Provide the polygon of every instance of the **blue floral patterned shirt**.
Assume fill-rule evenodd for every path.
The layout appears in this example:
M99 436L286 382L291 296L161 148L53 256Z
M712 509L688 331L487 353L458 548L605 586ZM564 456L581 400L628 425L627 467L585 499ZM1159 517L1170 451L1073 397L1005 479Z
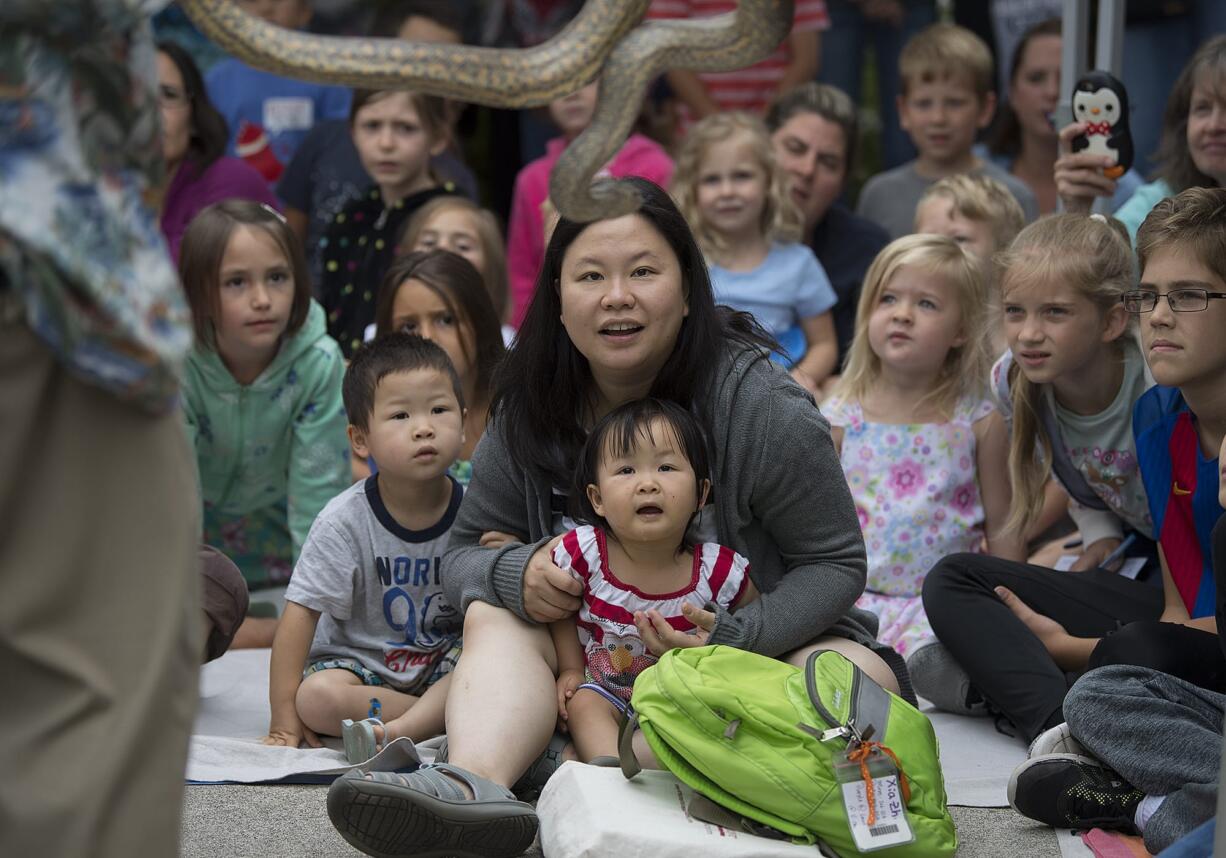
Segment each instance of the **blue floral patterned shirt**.
M73 374L151 411L165 411L176 402L181 367L192 341L189 311L146 194L160 183L162 169L154 45L148 20L167 0L3 0L0 4L0 273L21 299L30 328L53 349Z

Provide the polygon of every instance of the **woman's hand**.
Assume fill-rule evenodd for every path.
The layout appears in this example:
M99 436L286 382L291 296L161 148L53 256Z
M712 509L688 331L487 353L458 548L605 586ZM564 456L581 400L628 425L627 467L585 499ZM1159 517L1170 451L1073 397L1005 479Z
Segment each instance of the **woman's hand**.
M791 377L816 399L820 402L821 396L821 390L820 386L815 384L809 374L797 366L791 370Z
M703 646L707 643L716 621L716 614L684 603L681 610L685 618L697 626L697 630L693 633L682 632L672 627L660 612L653 609L646 612L635 612L634 621L640 637L651 653L657 657L674 648Z
M557 536L534 552L523 573L523 600L526 613L535 621L544 623L556 621L571 616L579 609L581 602L582 584L553 562L552 552L563 536Z
M1054 165L1054 175L1058 194L1065 210L1071 213L1088 214L1096 197L1112 197L1116 191L1116 181L1104 175L1103 170L1115 165L1109 156L1091 154L1085 150L1074 154L1071 150L1071 141L1077 136L1086 132L1086 123L1073 122L1059 132L1060 154Z

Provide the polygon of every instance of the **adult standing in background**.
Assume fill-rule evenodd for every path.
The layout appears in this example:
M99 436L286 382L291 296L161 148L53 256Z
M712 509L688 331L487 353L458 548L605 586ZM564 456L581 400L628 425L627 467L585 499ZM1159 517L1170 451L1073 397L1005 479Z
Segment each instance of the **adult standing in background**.
M0 644L6 699L0 710L0 768L12 775L0 781L0 856L110 856L177 855L187 743L195 708L200 645L197 579L200 524L193 462L176 403L181 364L192 340L188 308L144 192L158 183L161 163L154 45L148 22L161 0L29 0L0 3L0 386Z
M791 179L790 193L803 218L803 240L812 248L834 288L838 301L832 310L839 350L836 374L853 339L857 304L864 275L877 253L889 242L889 235L882 227L853 213L841 201L854 162L857 137L856 108L849 96L833 86L809 82L782 93L768 105L765 120L772 137L776 158ZM783 339L790 340L795 336L790 331Z
M817 79L848 94L853 103L861 103L861 83L866 48L871 46L875 60L881 145L881 169L889 169L914 159L916 152L908 136L901 128L896 107L900 78L898 59L903 45L916 33L937 20L934 0L825 0L830 23L823 45L823 51Z

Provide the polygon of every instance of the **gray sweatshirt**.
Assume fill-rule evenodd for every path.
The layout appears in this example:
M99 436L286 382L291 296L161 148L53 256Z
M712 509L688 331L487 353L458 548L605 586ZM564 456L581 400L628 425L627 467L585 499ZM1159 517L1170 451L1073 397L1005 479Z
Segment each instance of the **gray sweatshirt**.
M713 500L696 520L690 537L727 545L751 560L750 576L762 596L734 613L709 605L718 618L709 642L729 645L777 657L829 632L875 647L876 616L852 606L866 584L865 551L858 520L826 422L810 397L782 369L759 352L747 349L723 355L713 410ZM473 477L450 535L450 545L443 562L443 581L447 597L464 611L473 599L504 607L526 620L522 590L523 571L534 552L560 531L551 507L553 488L543 474L527 472L511 460L503 437L508 428L495 417L473 454ZM525 536L529 544L512 544L495 549L478 546L482 532L498 531Z

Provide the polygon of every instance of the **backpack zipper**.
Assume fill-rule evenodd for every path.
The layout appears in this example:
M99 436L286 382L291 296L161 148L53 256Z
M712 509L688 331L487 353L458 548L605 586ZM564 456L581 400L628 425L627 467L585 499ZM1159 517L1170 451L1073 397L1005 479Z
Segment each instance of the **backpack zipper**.
M816 690L815 663L822 650L811 653L806 662L805 674L807 691L811 703L821 718L831 725L831 728L822 732L819 737L823 743L839 738L847 738L849 748L859 744L866 738L855 726L855 709L861 678L861 670L852 662L853 677L850 691L849 716L847 724L842 724L823 704Z

